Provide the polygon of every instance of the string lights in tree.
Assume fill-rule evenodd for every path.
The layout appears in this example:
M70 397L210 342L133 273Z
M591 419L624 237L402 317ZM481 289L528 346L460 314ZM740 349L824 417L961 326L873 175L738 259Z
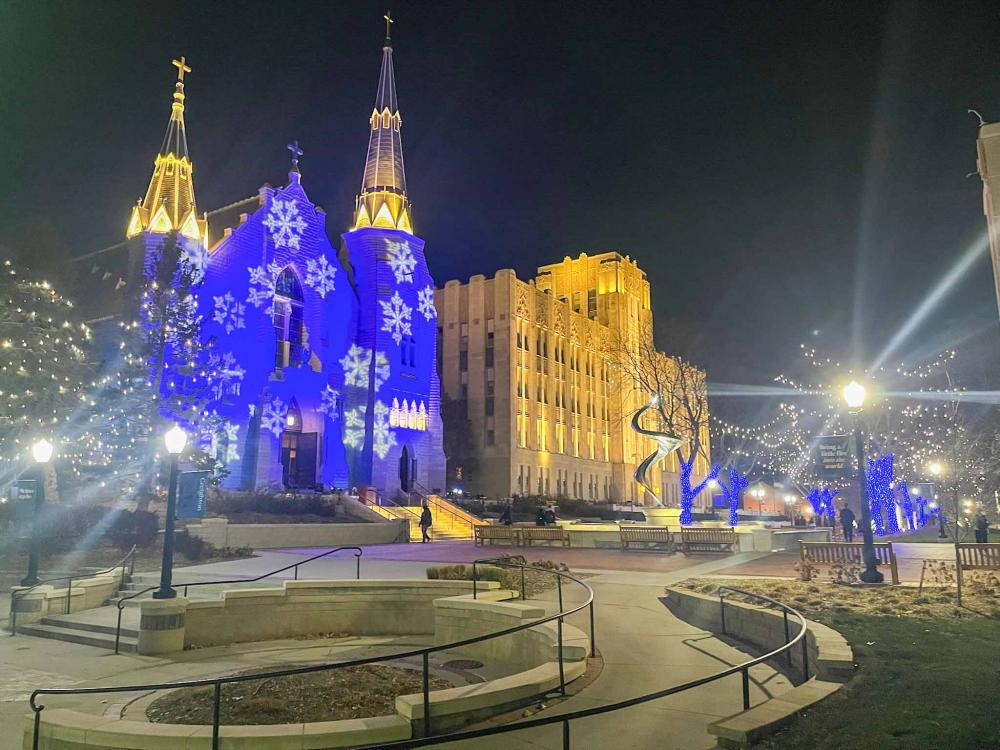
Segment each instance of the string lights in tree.
M71 443L76 431L76 423L87 404L89 390L93 383L93 372L87 361L86 350L92 332L77 319L73 305L47 282L31 280L20 275L8 259L0 267L0 485L5 486L15 479L25 465L27 448L34 439L44 437L57 444L60 458L74 450Z

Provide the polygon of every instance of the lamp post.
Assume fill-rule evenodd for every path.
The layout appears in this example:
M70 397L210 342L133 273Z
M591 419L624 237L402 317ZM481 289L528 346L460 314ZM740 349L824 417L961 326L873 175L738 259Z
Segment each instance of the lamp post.
M943 509L935 503L938 508L939 528L938 538L943 539L947 538L943 513ZM936 479L944 473L944 466L939 462L936 461L931 463L928 467L931 473Z
M860 580L866 583L883 583L884 575L878 571L875 554L865 467L865 452L861 416L866 396L866 389L859 383L853 381L843 389L842 395L849 409L854 415L854 436L857 467L857 480L859 484L859 493L861 508L861 522L863 541L863 555L865 569L860 575Z
M44 506L45 465L49 463L54 451L54 446L47 440L43 438L32 445L31 450L32 457L35 463L35 481L29 550L28 566L25 578L21 582L21 586L33 586L39 583L38 575L40 551L40 519Z
M176 597L176 590L172 588L172 575L174 536L174 522L176 511L179 457L186 445L188 435L179 426L175 425L164 434L164 440L170 460L168 495L161 567L160 587L151 595L155 599L171 599Z

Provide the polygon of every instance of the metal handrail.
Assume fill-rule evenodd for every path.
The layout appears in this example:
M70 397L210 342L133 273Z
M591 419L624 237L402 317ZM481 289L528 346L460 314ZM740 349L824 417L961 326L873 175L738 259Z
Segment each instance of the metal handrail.
M594 620L593 611L594 597L592 588L582 580L565 572L501 560L486 559L473 561L473 595L477 594L476 565L487 564L521 568L523 589L523 569L555 574L558 583L560 604L562 600L562 579L566 578L580 585L587 593L587 599L581 604L545 617L491 633L448 643L399 652L386 656L376 656L335 663L306 666L269 672L144 685L79 688L45 688L33 690L28 703L34 713L33 750L38 750L41 714L45 706L36 702L39 695L78 695L161 690L188 687L212 686L214 690L213 702L212 749L217 750L219 746L221 687L225 684L311 673L421 656L423 669L424 734L429 737L431 726L429 695L429 657L432 653L460 648L528 629L554 620L558 621L558 649L561 682L560 689L564 695L562 625L565 617L590 607L591 625ZM593 629L591 635L591 654L595 652Z
M137 547L134 543L129 551L120 561L105 569L89 573L75 574L43 580L27 588L12 590L11 597L11 610L9 627L12 636L16 634L17 602L37 587L64 580L68 582L64 614L70 614L71 607L72 585L73 580L81 580L105 574L121 568L122 572L119 584L119 589L125 584L125 569L126 563L129 567L129 576L134 572L134 557Z
M253 578L219 580L176 584L175 588L183 587L185 597L190 587L236 583L247 583L259 581L265 578L271 577L290 569L294 569L294 580L298 580L298 570L299 566L343 550L353 550L356 561L356 579L360 580L360 561L363 551L359 546L343 546L328 550L322 553ZM114 653L118 654L119 650L123 609L126 602L159 588L159 583L133 593L126 597L120 598L116 603L118 611L116 628Z
M788 655L790 664L791 648L802 642L803 676L804 681L809 679L807 642L805 638L808 628L806 619L796 610L769 597L729 586L719 586L722 633L726 635L724 590L761 600L781 608L784 614L786 644L763 655L717 673L669 688L604 705L516 723L473 730L462 731L417 739L401 740L362 746L354 750L367 750L397 748L416 748L502 734L555 724L562 724L562 750L570 750L570 724L572 720L609 713L672 695L713 682L737 673L741 673L744 710L749 710L749 669L784 652ZM799 620L800 630L793 639L789 637L789 612Z

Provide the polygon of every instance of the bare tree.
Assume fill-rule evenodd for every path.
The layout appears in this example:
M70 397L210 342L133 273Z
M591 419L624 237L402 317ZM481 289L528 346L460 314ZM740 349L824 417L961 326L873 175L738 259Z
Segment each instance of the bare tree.
M680 469L681 507L681 524L690 524L693 500L719 473L719 466L713 464L699 483L692 485L692 475L696 460L700 457L708 464L709 460L707 379L704 371L685 359L665 354L657 349L653 338L651 325L643 325L635 336L618 330L608 341L608 356L617 366L622 393L635 393L641 403L651 403L658 423L658 429L683 440L677 452Z

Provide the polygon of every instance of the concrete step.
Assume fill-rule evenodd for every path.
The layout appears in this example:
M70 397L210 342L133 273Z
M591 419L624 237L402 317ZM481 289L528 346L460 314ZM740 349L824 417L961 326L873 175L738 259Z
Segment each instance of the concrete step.
M116 630L115 625L98 622L84 622L74 619L70 616L46 616L39 622L43 625L63 629L69 629L114 636ZM134 616L123 614L123 622L121 633L122 637L137 638L138 634L137 629L128 626L129 620L135 620ZM116 611L111 617L116 617Z
M115 643L114 635L94 632L72 628L35 623L18 627L18 633L30 636L50 639L113 650ZM123 633L119 645L119 651L125 653L133 653L137 651L137 638L133 636L126 637Z

